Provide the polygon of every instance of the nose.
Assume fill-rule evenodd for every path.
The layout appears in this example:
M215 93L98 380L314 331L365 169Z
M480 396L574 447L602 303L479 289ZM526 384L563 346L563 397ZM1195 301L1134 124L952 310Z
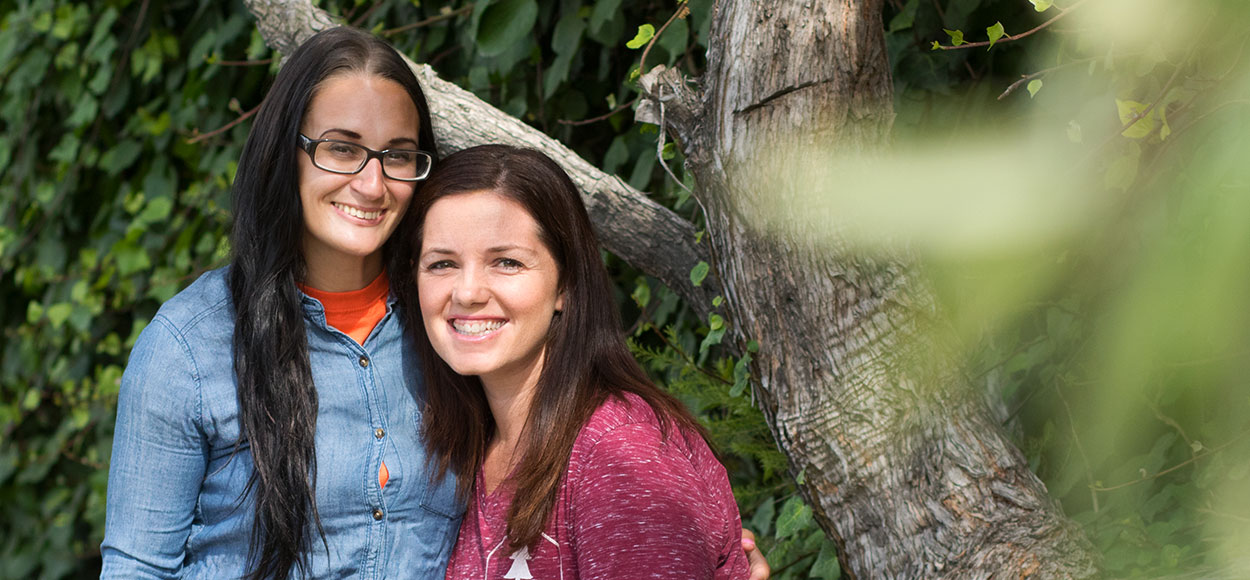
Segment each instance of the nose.
M483 275L471 268L465 268L460 271L453 293L453 299L460 305L477 305L485 303L489 298L489 290Z
M381 197L385 191L386 186L380 159L369 159L362 170L356 174L353 182L353 189L366 197L374 198Z

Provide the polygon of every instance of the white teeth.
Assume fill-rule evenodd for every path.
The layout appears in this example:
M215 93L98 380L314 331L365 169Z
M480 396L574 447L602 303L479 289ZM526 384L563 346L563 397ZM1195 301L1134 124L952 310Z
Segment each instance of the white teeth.
M453 321L453 326L459 334L470 336L480 336L495 331L504 325L504 322L499 320L492 321L476 320L461 320L457 319Z
M332 202L334 206L347 213L347 214L360 219L370 220L375 219L380 216L382 212L381 210L368 212L362 211L356 208L338 203Z

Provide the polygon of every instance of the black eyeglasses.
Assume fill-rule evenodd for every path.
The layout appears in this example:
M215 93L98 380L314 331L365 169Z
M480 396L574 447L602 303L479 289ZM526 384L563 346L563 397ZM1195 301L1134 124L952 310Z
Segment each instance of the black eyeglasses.
M299 133L297 142L299 147L308 153L313 164L320 169L337 174L356 174L361 172L370 159L376 158L380 160L383 175L388 178L400 181L411 182L426 179L432 166L432 155L423 151L412 149L391 149L376 151L352 142L330 139L313 140Z

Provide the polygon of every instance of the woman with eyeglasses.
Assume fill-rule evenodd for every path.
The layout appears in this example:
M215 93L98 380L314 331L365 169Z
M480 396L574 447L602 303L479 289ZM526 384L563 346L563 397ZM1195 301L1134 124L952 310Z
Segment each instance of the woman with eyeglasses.
M409 66L389 45L360 30L342 27L320 32L300 46L281 69L254 120L233 184L232 260L228 267L207 273L162 306L136 342L122 380L109 478L102 578L434 578L443 576L463 512L452 477L435 475L419 430L425 406L417 358L387 273L410 276L409 255L397 251L392 236L436 158L426 98Z
M317 34L296 50L281 70L255 118L238 167L233 190L232 260L229 267L207 273L162 306L135 344L122 382L109 478L103 578L430 578L442 574L462 513L451 479L431 480L425 467L426 452L416 427L422 412L417 362L388 288L389 239L431 166L435 149L425 98L409 66L390 46L357 29L335 28Z

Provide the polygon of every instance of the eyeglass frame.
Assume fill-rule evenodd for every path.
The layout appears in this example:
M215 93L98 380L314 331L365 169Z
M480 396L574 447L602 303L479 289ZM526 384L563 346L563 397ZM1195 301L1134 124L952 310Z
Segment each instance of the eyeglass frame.
M427 178L432 169L433 163L433 157L430 153L416 149L397 148L378 151L354 142L336 139L312 139L301 133L297 133L297 146L308 154L311 162L317 168L330 173L345 175L355 175L361 173L371 159L377 158L383 175L389 179L404 182L418 182ZM327 143L342 143L363 149L366 153L366 157L359 167L353 171L343 171L326 168L316 163L315 158L315 151L318 144ZM404 178L391 176L386 172L385 163L382 156L393 151L410 151L427 157L427 166L424 174L411 178Z

